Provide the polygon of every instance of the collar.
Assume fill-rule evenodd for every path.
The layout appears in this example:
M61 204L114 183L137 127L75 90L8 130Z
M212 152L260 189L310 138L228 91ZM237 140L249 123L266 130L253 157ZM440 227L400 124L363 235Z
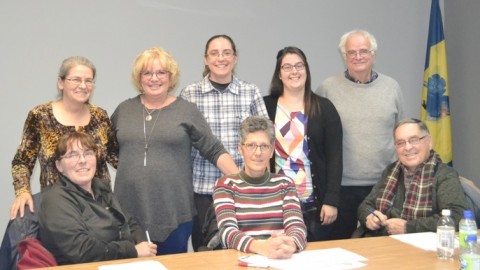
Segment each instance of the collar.
M60 185L85 197L95 200L92 194L88 192L76 184L72 182L72 181L62 174L60 174L59 179L59 183ZM95 177L94 176L91 183L92 187L92 191L94 194L97 201L99 197L100 197L100 195L106 192L108 192L109 188L105 182Z
M344 71L344 77L351 81L358 84L368 84L372 82L378 78L378 73L372 70L371 72L371 76L369 80L367 82L363 83L358 80L355 79L349 74L348 69Z
M232 80L228 86L226 87L224 91L222 91L215 89L215 88L210 81L209 76L211 74L207 74L204 78L202 83L203 85L201 89L202 93L204 94L212 91L216 91L222 93L229 92L236 95L239 95L240 91L240 84L239 80L235 76L235 75L232 76Z
M270 172L267 169L264 174L265 175L263 175L259 177L252 177L246 174L245 170L243 168L238 175L239 178L248 183L254 185L262 185L268 181L270 180L271 176Z

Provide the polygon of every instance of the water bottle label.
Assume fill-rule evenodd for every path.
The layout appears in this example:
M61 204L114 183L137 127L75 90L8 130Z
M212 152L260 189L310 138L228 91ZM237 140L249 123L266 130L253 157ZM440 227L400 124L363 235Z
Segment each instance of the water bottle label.
M461 264L461 268L459 269L466 270L476 270L480 269L480 255L476 254L462 254L460 258Z
M475 230L469 231L465 231L461 230L463 231L459 231L459 246L462 248L466 248L467 246L467 239L468 235L476 235L477 231Z
M445 259L452 258L454 254L454 237L455 231L453 227L443 227L443 228L439 226L438 228L437 226L437 254L438 258Z

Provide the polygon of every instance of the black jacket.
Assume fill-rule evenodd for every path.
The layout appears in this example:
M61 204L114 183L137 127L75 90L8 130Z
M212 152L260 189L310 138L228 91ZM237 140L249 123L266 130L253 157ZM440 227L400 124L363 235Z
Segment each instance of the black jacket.
M142 230L135 220L123 212L118 201L112 192L109 184L95 177L92 182L92 189L95 195L95 199L87 192L61 174L59 181L43 194L43 199L39 215L40 229L40 236L42 243L55 257L59 265L126 258L138 257L135 244L146 240L145 231Z
M315 204L319 207L324 204L338 207L341 181L343 168L342 149L343 132L340 117L333 104L327 99L313 94L312 98L319 100L320 110L312 119L308 119L306 134L308 142L308 146L309 150L308 157L311 163L311 175L315 198ZM265 96L264 99L269 117L274 123L277 107L278 97L270 96ZM273 173L275 166L273 157L270 161L270 167Z
M0 249L0 270L17 270L17 263L19 259L19 254L17 248L21 241L27 238L37 238L39 229L38 218L38 213L40 208L42 197L42 193L37 193L32 196L34 203L34 213L30 212L28 205L25 206L23 219L18 212L16 219L9 221L2 242Z

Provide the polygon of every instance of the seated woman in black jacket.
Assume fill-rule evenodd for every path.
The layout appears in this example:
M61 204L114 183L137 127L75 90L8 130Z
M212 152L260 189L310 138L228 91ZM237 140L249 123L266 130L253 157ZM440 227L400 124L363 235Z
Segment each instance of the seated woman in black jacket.
M40 238L43 244L55 257L59 264L68 264L136 257L156 256L157 245L147 242L145 231L141 229L134 219L122 210L118 201L112 192L110 185L102 180L94 178L97 162L97 147L94 140L90 135L80 132L73 132L62 137L59 142L55 153L57 169L60 173L60 180L44 192L39 215L40 229Z

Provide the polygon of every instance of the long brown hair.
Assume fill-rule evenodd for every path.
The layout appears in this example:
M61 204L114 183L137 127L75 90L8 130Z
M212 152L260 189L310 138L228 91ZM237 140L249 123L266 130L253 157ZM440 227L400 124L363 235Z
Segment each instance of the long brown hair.
M270 88L270 95L275 97L279 97L283 95L284 89L283 83L280 79L280 72L283 58L288 54L296 54L301 58L305 65L306 76L305 89L304 94L305 114L310 118L314 117L318 113L320 113L320 105L318 100L311 89L311 78L309 66L307 59L304 53L300 48L289 46L282 49L277 53L276 62L274 73L272 77Z

